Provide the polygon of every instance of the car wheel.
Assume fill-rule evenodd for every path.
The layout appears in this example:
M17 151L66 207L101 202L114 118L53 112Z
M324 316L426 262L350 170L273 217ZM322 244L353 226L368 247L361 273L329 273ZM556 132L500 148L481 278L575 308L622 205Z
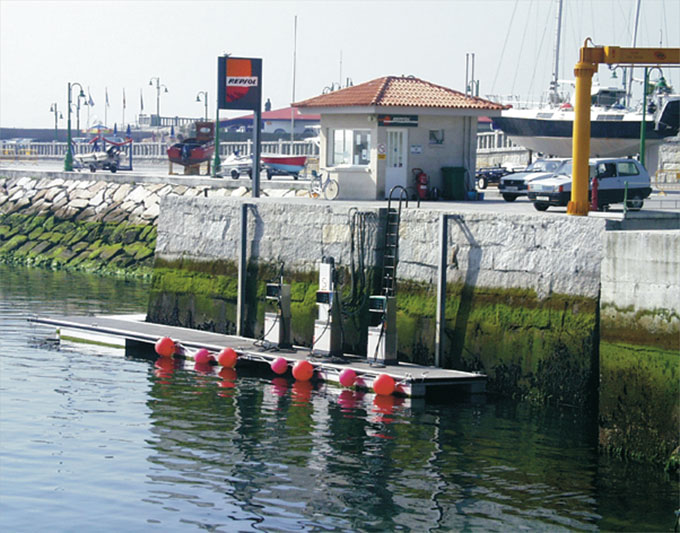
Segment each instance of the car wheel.
M545 211L548 209L549 205L548 203L544 202L534 202L534 208L539 211Z
M89 167L90 172L96 172L97 168L96 165L92 164L90 164Z
M504 200L508 202L512 202L516 200L517 196L516 195L508 194L503 194L502 196Z
M268 170L267 168L266 173L267 180L271 180L273 175L272 171L269 168Z
M487 185L487 179L483 177L479 177L477 181L477 187L480 189L486 189Z
M231 175L232 179L239 179L240 174L238 170L234 169L232 170L231 171Z
M626 202L626 205L628 209L636 211L640 210L642 207L644 202L643 201L640 197L636 195L633 199Z
M112 173L116 173L118 169L116 164L111 164L109 168L109 169L111 172Z

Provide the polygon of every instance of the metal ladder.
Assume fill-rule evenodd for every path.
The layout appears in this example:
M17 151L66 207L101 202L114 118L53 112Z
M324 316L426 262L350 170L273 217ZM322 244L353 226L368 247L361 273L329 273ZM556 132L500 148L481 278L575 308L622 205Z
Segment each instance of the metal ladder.
M403 200L406 200L406 206L408 209L408 193L404 187L398 185L391 188L388 198L387 216L386 219L383 261L382 292L383 296L395 296L396 292L396 272L398 260L399 238L399 227ZM399 191L398 204L397 208L392 208L393 195L395 191Z

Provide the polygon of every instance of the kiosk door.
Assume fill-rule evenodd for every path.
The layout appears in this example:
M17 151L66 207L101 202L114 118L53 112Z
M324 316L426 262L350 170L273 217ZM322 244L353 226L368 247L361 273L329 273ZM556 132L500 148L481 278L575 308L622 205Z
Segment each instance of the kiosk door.
M408 130L404 128L390 128L386 130L387 136L385 186L385 198L388 198L391 190L395 185L400 185L406 188L407 184L407 154Z

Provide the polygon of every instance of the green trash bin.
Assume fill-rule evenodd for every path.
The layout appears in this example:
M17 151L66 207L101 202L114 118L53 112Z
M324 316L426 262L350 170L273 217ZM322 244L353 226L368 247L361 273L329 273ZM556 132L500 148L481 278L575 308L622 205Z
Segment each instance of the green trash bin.
M465 176L466 170L464 167L442 167L443 189L443 196L445 200L452 200L461 201L466 200Z

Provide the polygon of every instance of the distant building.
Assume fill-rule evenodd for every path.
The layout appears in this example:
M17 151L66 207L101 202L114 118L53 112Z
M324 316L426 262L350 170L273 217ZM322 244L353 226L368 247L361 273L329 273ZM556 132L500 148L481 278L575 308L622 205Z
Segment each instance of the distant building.
M313 136L317 134L320 121L320 115L308 113L302 114L298 108L290 107L271 111L264 111L262 114L262 133L268 133L286 135L290 135L291 129L291 116L293 114L295 134ZM254 114L250 114L235 118L226 120L220 120L220 129L234 132L245 132L252 131Z

